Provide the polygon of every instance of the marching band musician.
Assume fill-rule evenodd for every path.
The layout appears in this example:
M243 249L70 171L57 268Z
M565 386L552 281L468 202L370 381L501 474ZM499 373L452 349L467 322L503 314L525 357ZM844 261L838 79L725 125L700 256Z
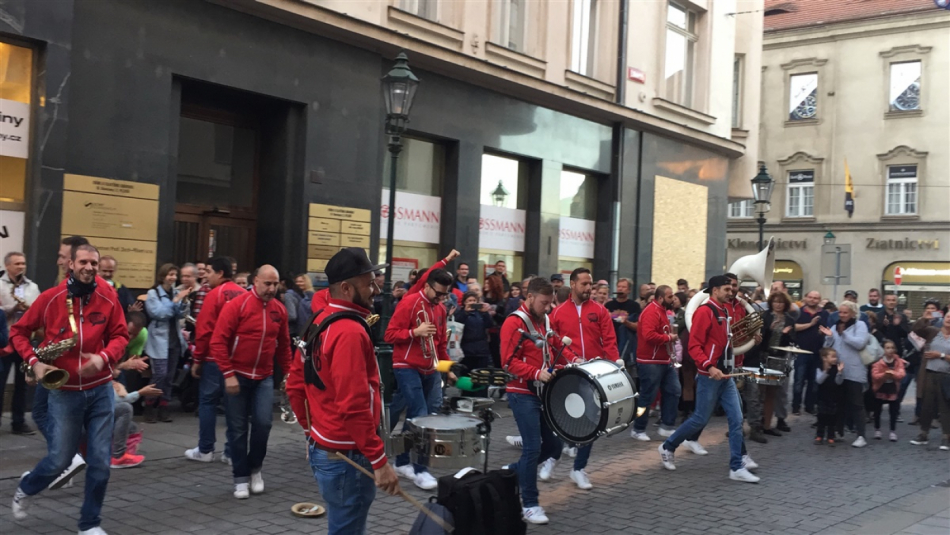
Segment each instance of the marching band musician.
M78 525L81 535L102 535L100 513L110 473L114 404L112 372L125 350L129 337L123 309L111 287L97 278L100 251L87 243L72 248L67 279L64 283L42 293L11 331L12 342L17 352L25 358L39 381L51 370L66 369L69 373L69 381L59 389L49 391L47 424L48 452L35 468L21 478L11 507L15 520L26 519L29 498L46 488L63 473L76 453L84 428L86 435L86 459L85 496ZM30 340L32 333L41 328L45 331L43 346L75 337L76 345L59 356L52 365L39 361Z
M213 462L216 433L217 411L223 392L223 379L219 367L213 359L209 359L209 344L221 311L225 304L237 297L244 295L248 292L232 281L231 260L220 255L207 264L209 290L203 298L202 305L198 313L195 329L195 346L191 371L192 376L199 379L199 405L198 409L199 425L198 446L185 451L184 455L188 459L203 462ZM226 442L221 461L230 461L230 449Z
M693 316L688 350L698 369L696 401L696 407L693 413L658 449L662 464L667 470L675 470L674 459L675 449L686 439L697 435L708 422L718 402L726 413L729 428L730 464L729 479L756 484L761 479L748 471L757 467L744 451L741 404L734 380L725 374L732 373L732 353L730 333L731 319L726 305L733 297L733 290L729 278L718 274L710 279L705 292L711 294L708 302L697 309Z
M600 304L590 299L593 285L592 277L589 269L581 267L574 269L570 276L570 298L553 310L550 316L551 327L561 337L569 337L578 344L579 356L586 360L600 358L612 361L623 366L617 346L616 333L610 313ZM582 490L590 490L592 486L585 470L591 451L592 443L579 447L570 476L571 480ZM550 478L560 452L559 450L554 456L543 463L539 476L543 481Z
M302 358L295 358L286 389L294 414L301 415L297 420L308 435L310 465L328 508L328 535L364 534L370 507L375 497L374 483L337 455L344 455L374 473L376 486L392 495L399 494L398 476L388 462L383 441L377 432L382 416L382 396L374 346L366 325L353 318L343 318L324 330L315 344L312 366L316 370L323 388L305 380L305 370ZM330 259L325 269L329 285L329 299L314 323L318 324L335 312L351 312L365 318L371 314L374 295L378 292L372 272L386 265L373 266L362 248L344 248Z
M531 340L526 341L527 333L532 331L547 339L551 351L562 353L560 363L577 360L569 348L563 347L558 337L547 337L547 312L554 298L554 288L545 278L535 277L527 286L525 301L518 310L507 317L501 329L501 352L505 369L517 377L507 384L508 401L522 438L522 453L520 459L507 467L517 473L521 491L524 520L534 524L546 524L549 520L539 502L537 483L537 473L538 465L557 455L561 448L561 443L549 428L542 415L541 400L537 394L536 382L547 383L552 377L552 370L545 368L546 361L550 367L558 364ZM531 325L527 325L522 315L529 318Z
M746 417L750 427L749 439L761 443L767 443L762 427L763 415L763 409L759 393L759 385L752 380L744 380L740 392L746 407ZM733 298L724 304L733 320L733 326L746 317L748 313L743 303L738 296L739 284L738 276L728 272L724 275L729 279L733 292ZM745 355L736 355L736 368L740 368L745 364L744 360ZM762 342L761 332L757 331L754 336L755 346Z
M425 276L425 284L419 292L407 294L396 307L384 337L386 342L393 344L393 371L399 390L399 394L406 405L406 420L438 412L442 402L441 375L435 370L438 360L451 360L447 353L447 310L441 303L450 294L453 276L443 268L428 270ZM417 464L410 465L408 452L398 455L396 462L396 472L399 476L411 479L418 488L425 490L437 488L437 481L424 466ZM457 378L450 371L448 380L453 381Z
M670 349L678 338L672 329L667 311L673 302L673 292L670 286L662 285L657 287L653 299L641 313L638 327L637 368L640 384L638 407L645 408L643 414L634 420L631 436L637 440L650 441L646 431L649 420L649 408L656 397L657 391L661 392L661 422L659 434L664 437L672 436L675 427L681 388L677 371L672 365Z
M26 277L25 273L27 265L25 255L20 252L11 251L4 256L5 273L0 278L0 305L8 326L14 325L25 313L37 298L40 293L37 285ZM4 388L11 368L15 376L11 410L13 434L31 435L36 432L25 423L26 390L27 386L23 374L19 373L20 357L13 348L11 343L0 349L0 401L0 409L2 409Z
M224 378L227 442L231 452L232 468L235 487L234 498L247 499L250 493L259 494L265 490L261 472L272 422L273 412L274 380L273 376L275 356L281 370L290 370L291 359L290 340L287 312L280 300L275 298L279 285L279 274L273 266L265 265L258 269L252 289L233 299L223 306L210 341L210 355L216 362Z

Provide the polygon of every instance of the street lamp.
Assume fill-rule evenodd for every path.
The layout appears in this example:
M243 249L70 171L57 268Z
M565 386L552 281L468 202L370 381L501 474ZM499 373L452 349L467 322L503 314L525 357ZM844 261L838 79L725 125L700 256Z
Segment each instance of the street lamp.
M380 363L380 371L386 387L384 391L387 403L391 402L392 394L391 384L392 346L383 342L383 338L393 313L392 281L392 268L393 258L398 156L403 146L401 137L406 128L419 80L409 68L407 54L400 52L396 58L395 65L382 79L383 94L386 107L386 117L385 132L389 136L388 147L391 157L389 188L389 223L387 231L386 267L383 292L383 308L380 323L380 338L378 346L378 359Z
M834 234L830 231L824 235L823 239L823 243L826 245L833 245L835 242L836 238Z
M756 221L759 227L759 231L758 250L763 249L764 235L765 214L770 210L770 199L773 191L774 181L768 172L764 163L761 162L758 174L751 180L752 184L752 189L757 217Z
M500 179L498 185L496 188L491 194L493 200L494 206L499 207L504 207L505 200L509 193L504 187Z

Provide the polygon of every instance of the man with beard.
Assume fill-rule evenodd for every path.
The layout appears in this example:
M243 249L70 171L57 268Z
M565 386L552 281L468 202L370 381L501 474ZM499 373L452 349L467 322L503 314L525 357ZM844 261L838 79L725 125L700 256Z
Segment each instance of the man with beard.
M0 278L0 303L7 325L12 327L25 313L38 297L40 293L37 285L25 276L27 264L25 254L18 252L9 252L4 258L5 273ZM36 432L25 423L25 409L27 385L23 374L18 371L22 360L10 344L0 350L0 409L2 409L4 391L10 370L14 373L14 391L11 399L12 433L22 435L32 435Z
M12 513L17 520L26 519L29 499L44 489L61 476L78 450L80 439L85 429L87 470L85 480L85 497L78 526L81 534L98 535L106 533L100 528L100 513L110 474L114 395L111 383L113 370L124 353L129 337L123 309L111 287L97 277L100 255L96 248L86 244L73 247L68 265L69 273L64 284L43 292L12 330L12 342L17 352L25 358L39 381L56 369L65 369L69 374L69 379L62 387L49 393L47 426L48 452L35 468L21 478L12 503ZM75 339L75 345L63 353L51 365L40 361L30 341L31 333L42 328L45 333L41 347L68 339Z
M639 298L638 303L640 306L641 310L645 309L649 304L652 300L655 292L656 286L653 282L649 283L641 284L639 288Z
M800 310L795 327L797 344L801 349L811 352L807 354L797 354L794 366L794 376L792 410L794 414L799 415L803 401L805 410L808 414L815 414L815 406L817 394L816 374L820 358L818 354L824 343L824 337L819 329L829 323L829 314L818 306L822 295L817 291L810 291L804 295L804 305Z
M618 346L622 357L628 365L633 365L637 349L637 335L639 316L642 310L638 302L630 298L630 294L633 284L631 280L625 278L618 280L616 298L608 302L604 307L610 312L616 326Z
M667 311L673 304L673 292L671 287L662 284L656 290L654 299L639 316L637 353L636 358L638 376L640 380L640 394L637 405L645 411L634 421L630 437L642 441L649 441L650 437L646 433L647 425L649 421L649 409L656 397L657 392L661 392L661 424L658 432L660 436L668 437L673 434L680 396L682 391L677 370L672 367L670 349L678 338L673 332ZM686 446L693 450L692 441Z

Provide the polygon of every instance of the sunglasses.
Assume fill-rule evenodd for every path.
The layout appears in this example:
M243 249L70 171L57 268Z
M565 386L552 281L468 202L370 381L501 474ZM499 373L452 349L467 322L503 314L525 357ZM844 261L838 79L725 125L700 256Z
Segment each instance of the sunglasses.
M436 290L434 286L430 285L428 286L435 292L435 296L438 298L442 298L446 297L451 293L450 291L442 292Z

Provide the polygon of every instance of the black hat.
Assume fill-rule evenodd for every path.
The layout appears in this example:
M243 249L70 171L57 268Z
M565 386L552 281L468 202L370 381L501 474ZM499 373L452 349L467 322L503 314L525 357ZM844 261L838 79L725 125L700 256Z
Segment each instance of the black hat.
M356 247L341 248L328 262L324 271L327 277L329 284L333 284L387 267L387 264L372 265L364 249Z
M858 293L854 290L848 290L844 292L844 297L852 296L856 298L858 298Z
M707 287L702 291L705 293L711 294L711 290L722 286L731 284L731 280L727 277L723 275L717 275L712 277L711 277L707 284Z
M564 281L563 275L559 273L556 273L551 275L550 280L552 282L556 280L558 280L562 282Z

